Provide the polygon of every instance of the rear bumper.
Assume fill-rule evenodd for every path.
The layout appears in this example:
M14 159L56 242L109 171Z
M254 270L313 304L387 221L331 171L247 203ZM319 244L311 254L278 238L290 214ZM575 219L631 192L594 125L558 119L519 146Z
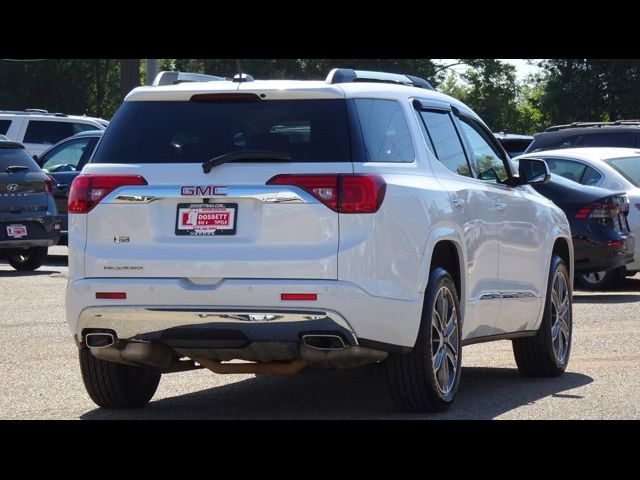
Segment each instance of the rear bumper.
M47 247L56 245L60 239L61 221L57 215L47 215L39 217L19 217L21 216L10 217L4 216L0 217L0 249L14 249L34 247ZM27 236L18 239L14 239L8 236L6 227L13 224L19 224L27 226Z
M170 345L199 348L241 348L241 344L253 342L299 342L305 333L337 333L350 345L371 342L397 347L413 347L421 318L422 300L404 301L371 296L354 284L337 281L271 280L222 280L208 284L194 283L186 279L103 279L70 280L66 296L67 319L71 332L82 342L85 330L103 329L113 331L119 340L161 341ZM280 295L287 292L296 293L316 293L318 301L281 301ZM126 292L127 300L96 300L95 292Z
M634 261L635 244L635 240L633 236L620 236L614 239L616 241L622 241L623 245L611 247L606 245L606 242L596 242L574 237L573 239L575 256L574 259L574 271L578 274L600 271L606 271L624 266Z

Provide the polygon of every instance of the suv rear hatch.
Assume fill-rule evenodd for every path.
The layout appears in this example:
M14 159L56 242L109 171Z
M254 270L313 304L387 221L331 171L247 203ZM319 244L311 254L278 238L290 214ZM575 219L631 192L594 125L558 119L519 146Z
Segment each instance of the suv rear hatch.
M19 213L33 211L47 211L48 205L48 190L50 190L50 179L44 174L36 163L26 152L23 146L17 143L0 141L0 194L2 198L0 205L0 212Z
M333 181L337 174L352 174L349 126L346 102L337 92L330 98L264 99L265 93L233 93L189 94L186 99L167 101L126 101L117 113L98 147L93 159L75 181L70 196L69 213L87 213L85 261L85 277L174 277L194 279L237 278L337 279L337 256L339 236L338 213L330 207L338 194ZM203 171L202 162L228 153L247 150L262 152L253 157L216 166L208 174ZM298 183L308 182L307 188L278 184L268 185L270 179L283 174L299 174ZM263 152L274 152L291 160L267 160ZM328 173L333 175L329 178L313 176Z

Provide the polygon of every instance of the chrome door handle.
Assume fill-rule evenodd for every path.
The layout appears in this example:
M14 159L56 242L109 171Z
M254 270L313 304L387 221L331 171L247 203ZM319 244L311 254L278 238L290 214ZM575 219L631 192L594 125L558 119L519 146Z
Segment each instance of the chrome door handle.
M496 202L495 205L496 210L501 212L506 210L507 206L505 203L500 202Z
M454 199L452 202L452 203L455 208L463 208L465 205L465 200L461 199Z

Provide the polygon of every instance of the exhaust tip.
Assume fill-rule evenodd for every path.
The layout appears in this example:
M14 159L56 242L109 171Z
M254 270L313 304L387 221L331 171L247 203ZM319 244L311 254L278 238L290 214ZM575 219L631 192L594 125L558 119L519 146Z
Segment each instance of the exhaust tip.
M328 334L311 334L309 335L303 335L302 340L303 340L303 344L311 348L327 351L341 350L347 347L341 336Z
M85 336L85 341L86 345L90 348L104 348L112 346L115 342L115 338L113 334L109 333L86 333Z

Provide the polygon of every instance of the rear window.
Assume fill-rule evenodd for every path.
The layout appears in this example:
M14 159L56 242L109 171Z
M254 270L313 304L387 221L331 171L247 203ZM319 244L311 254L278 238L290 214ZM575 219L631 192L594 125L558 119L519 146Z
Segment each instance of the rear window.
M608 163L635 186L640 187L640 156L635 156L633 157L624 157L607 160Z
M92 163L190 163L201 162L230 152L242 150L264 150L290 153L293 161L306 162L351 162L349 128L346 105L344 99L324 99L320 100L289 100L226 102L151 101L125 102L114 116L93 157Z
M13 166L25 166L29 168L29 171L35 172L40 171L39 167L23 148L13 148L15 147L6 148L0 147L0 173L5 173L8 167Z

